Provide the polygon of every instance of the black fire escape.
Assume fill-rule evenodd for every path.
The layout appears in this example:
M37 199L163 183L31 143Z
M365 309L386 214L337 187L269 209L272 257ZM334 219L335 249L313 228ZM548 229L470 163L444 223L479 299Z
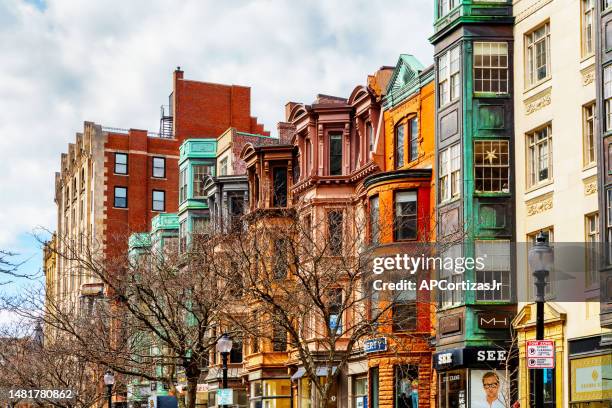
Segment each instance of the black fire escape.
M160 128L159 133L162 138L173 138L173 96L172 92L169 96L169 105L161 105L160 112L161 110L160 123Z

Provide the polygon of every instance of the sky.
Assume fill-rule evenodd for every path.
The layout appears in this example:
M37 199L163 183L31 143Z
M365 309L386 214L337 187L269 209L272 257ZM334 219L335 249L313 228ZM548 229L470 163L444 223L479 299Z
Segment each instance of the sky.
M426 39L432 34L433 0L263 0L249 1L227 0L142 1L20 0L0 0L0 175L0 249L18 252L23 272L33 273L41 269L41 248L31 234L38 227L55 229L54 173L59 170L61 155L87 120L113 127L159 130L159 105L167 104L173 70L180 65L186 79L251 86L251 114L273 132L277 122L284 119L284 104L289 101L311 103L318 93L348 97L355 86L365 84L367 76L383 65L395 65L401 53L413 54L426 66L433 62L433 48Z

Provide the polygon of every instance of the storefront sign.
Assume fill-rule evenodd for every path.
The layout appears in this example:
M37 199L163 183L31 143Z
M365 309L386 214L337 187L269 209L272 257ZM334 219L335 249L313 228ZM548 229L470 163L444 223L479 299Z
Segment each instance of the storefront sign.
M493 366L499 366L506 362L508 358L508 351L500 347L483 347L481 348L475 347L473 348L468 348L464 349L464 363L467 367L480 365Z
M364 343L364 352L366 353L370 353L386 351L387 349L387 339L383 337L379 338L377 338L366 340Z
M217 389L216 392L217 406L224 405L232 405L233 403L233 389L229 388L225 388L227 389Z
M555 362L554 360L555 350L554 340L528 340L526 345L527 349L526 358L527 356L527 369L537 369L554 368Z
M439 330L441 335L444 335L461 331L461 317L457 315L453 316L448 316L440 318L439 325Z
M463 364L463 358L462 349L449 349L451 350L446 350L434 354L434 367L437 369L442 369L450 367L459 366Z
M608 400L612 399L612 355L608 354L604 355L570 360L571 374L571 402L579 402L597 400Z
M510 318L507 314L499 313L477 313L478 327L482 329L507 329L510 324Z

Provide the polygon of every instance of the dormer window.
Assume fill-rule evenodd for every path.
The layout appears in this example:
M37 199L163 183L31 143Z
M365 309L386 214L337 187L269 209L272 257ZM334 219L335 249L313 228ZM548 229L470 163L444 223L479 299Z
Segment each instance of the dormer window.
M329 137L330 142L329 149L329 175L342 175L342 133L332 133Z

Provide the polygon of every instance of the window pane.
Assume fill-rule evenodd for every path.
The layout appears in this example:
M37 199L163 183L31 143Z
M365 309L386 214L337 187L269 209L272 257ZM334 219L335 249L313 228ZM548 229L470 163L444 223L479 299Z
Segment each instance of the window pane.
M474 56L474 92L487 92L504 93L508 92L508 48L507 43L497 42L476 42Z
M287 169L283 167L277 167L273 169L273 207L287 207Z
M206 164L200 164L192 166L193 172L193 194L194 198L205 198L204 183L207 176L212 174L213 166Z
M395 132L396 136L395 145L395 167L398 168L402 167L404 164L404 124L400 124L400 125L396 127L396 131Z
M380 223L379 216L379 196L375 196L370 198L370 220L371 242L376 245L379 241L380 229L379 221Z
M509 154L507 141L476 141L474 145L475 188L476 192L509 192Z
M127 206L127 188L123 187L115 187L114 190L114 207L121 208L126 208Z
M339 255L342 253L343 241L343 233L342 229L343 221L343 215L341 210L328 211L328 237L329 241L328 244L332 255Z
M153 177L161 178L165 177L165 158L155 157L153 159Z
M342 175L342 134L330 134L330 175Z
M115 168L114 172L117 174L127 174L127 154L119 153L115 153Z
M417 193L414 191L395 192L395 217L394 222L395 236L396 240L413 239L417 239Z
M164 211L165 209L165 193L164 191L160 191L154 190L152 194L153 201L152 206L154 211Z

